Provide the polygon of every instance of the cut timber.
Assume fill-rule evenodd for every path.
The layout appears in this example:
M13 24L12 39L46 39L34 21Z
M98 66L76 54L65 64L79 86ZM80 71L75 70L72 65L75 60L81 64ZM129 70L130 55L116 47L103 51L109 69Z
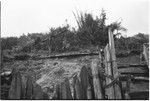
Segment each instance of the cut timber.
M61 87L60 91L61 95L60 99L73 99L71 93L69 80L67 78L65 81L61 83L61 85L60 89Z
M22 99L25 99L26 95L26 86L27 78L24 76L22 76Z
M147 65L145 64L118 64L118 69L125 68L132 68L136 67L139 68L143 67L147 67Z
M27 76L26 91L26 99L32 99L33 95L33 87L32 78L29 76Z
M143 54L148 66L149 66L149 52L148 48L149 48L148 44L144 43L146 44L143 44Z
M22 89L21 75L20 72L19 72L15 70L13 70L13 78L9 92L9 99L21 99Z
M66 80L60 84L59 84L55 86L55 90L54 94L53 99L60 100L61 99L62 100L69 99L73 99L71 93L69 81L68 79L64 79Z
M115 49L114 43L113 32L112 33L111 28L109 28L109 42L110 50L112 65L113 75L115 79L118 75L118 72L116 60ZM115 99L122 99L121 94L121 90L118 85L115 84L114 87L115 93L114 91L115 95Z
M82 92L81 82L79 80L76 74L73 78L73 82L74 86L73 84L74 92L74 99L83 99Z
M95 97L97 99L103 99L102 91L101 84L101 83L98 76L98 64L97 66L98 60L97 59L93 59L92 61L91 70L92 70L93 82L94 87Z
M118 72L123 73L146 73L146 70L144 70L141 68L123 68L118 70L120 71Z
M82 95L84 99L87 99L87 89L89 85L89 77L87 68L84 66L83 66L80 73L81 86L82 86L83 95Z
M60 89L60 85L56 85L55 88L55 90L54 95L52 99L58 100L59 98L60 100L60 91L59 93Z
M134 77L134 80L141 81L145 81L149 82L149 77Z
M129 74L133 76L140 76L147 77L148 75L144 73L139 73L127 72L123 72L119 74L124 75L128 75Z
M91 88L92 88L90 84L90 77L88 71L88 69L84 66L83 66L80 73L79 78L76 74L76 77L75 75L73 79L74 89L74 99L92 99L92 92Z
M110 60L110 54L109 49L109 45L107 44L104 50L104 54L105 58L104 62L105 64L105 71L107 75L112 76L112 70L111 71L112 67L111 69L111 63L110 62L106 62ZM113 86L111 87L107 89L106 88L106 93L108 97L108 99L115 99L114 94L114 90ZM106 85L107 85L113 81L109 78L107 77L106 77ZM114 77L112 77L112 78L113 78Z

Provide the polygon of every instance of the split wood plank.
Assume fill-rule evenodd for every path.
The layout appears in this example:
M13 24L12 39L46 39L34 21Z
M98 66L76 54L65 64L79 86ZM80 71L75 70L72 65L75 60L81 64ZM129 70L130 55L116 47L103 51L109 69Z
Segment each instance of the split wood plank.
M84 99L92 99L92 89L91 91L92 88L90 82L90 74L88 70L84 65L81 70L80 75L81 84L83 91L82 89L83 93Z
M60 89L60 85L56 85L55 88L54 92L55 90L54 95L52 99L58 100L59 98L60 100L60 91L59 93Z
M89 85L89 80L88 71L86 67L84 65L81 69L80 75L79 75L81 82L81 83L83 94L82 93L83 99L87 99L87 89Z
M102 82L100 82L98 74L98 64L97 66L98 60L97 59L93 59L92 61L91 70L92 70L93 82L94 87L95 99L103 99L102 88L101 89L102 85L101 87Z
M143 54L148 66L149 66L149 51L147 46L145 45L147 44L143 44Z
M114 78L115 78L119 76L117 66L116 58L115 51L115 47L114 42L113 33L110 27L109 29L109 42L110 50L112 65L113 74ZM121 90L119 86L115 84L114 86L115 94L115 99L122 99L121 94Z
M61 94L60 99L73 99L72 94L71 96L70 84L68 79L65 79L65 81L61 83L60 88L60 92Z
M33 92L33 87L32 78L29 76L27 76L26 91L26 99L32 99L33 95L32 96Z
M73 83L74 95L74 99L84 99L82 95L84 94L81 92L83 92L82 89L81 82L80 82L78 77L77 76L76 74L73 78Z
M11 86L9 92L9 99L21 99L22 92L22 88L21 75L19 71L15 70L13 70L12 74L13 72L13 78L11 84Z
M104 54L105 60L104 59L105 67L105 71L107 75L112 76L113 79L112 72L111 63L106 61L110 61L110 56L109 45L107 44L104 50ZM108 99L115 99L114 90L113 86L111 87L106 89L106 92ZM106 77L106 85L110 84L112 81L110 78Z

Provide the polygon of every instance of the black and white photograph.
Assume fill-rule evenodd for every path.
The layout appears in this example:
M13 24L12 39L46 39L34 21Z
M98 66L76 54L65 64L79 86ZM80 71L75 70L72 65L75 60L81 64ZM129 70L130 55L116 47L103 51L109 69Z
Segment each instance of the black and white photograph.
M150 34L149 25L149 0L0 0L0 100L149 100L149 32Z

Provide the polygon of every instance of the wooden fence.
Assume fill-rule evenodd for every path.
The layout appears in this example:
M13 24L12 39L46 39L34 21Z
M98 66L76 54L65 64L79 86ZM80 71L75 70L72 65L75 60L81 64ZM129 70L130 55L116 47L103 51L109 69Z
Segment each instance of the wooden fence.
M12 74L13 79L12 80L11 85L9 89L8 99L19 100L19 99L23 100L28 99L28 100L33 99L49 99L48 95L42 91L41 87L35 83L31 76L28 75L24 76L26 75L21 75L19 71L15 69L13 69Z
M55 86L54 94L53 99L128 99L128 96L124 93L122 89L122 85L120 81L121 76L119 75L117 67L115 52L113 34L109 28L109 42L103 50L103 52L99 52L99 56L97 59L93 59L90 68L85 66L82 67L80 73L78 74L73 75L72 78L66 78L62 83ZM13 78L9 92L9 98L12 99L49 99L46 94L44 94L39 86L34 84L31 78L29 77L21 77L19 73L17 71L15 75ZM129 85L129 79L127 85L128 87ZM127 77L130 78L132 77Z
M70 93L70 88L66 88L66 86L62 87L62 84L56 86L56 90L54 99L124 99L124 94L122 90L122 86L120 81L119 80L121 76L119 75L117 67L115 52L114 43L113 34L111 31L111 29L109 29L109 42L104 49L104 54L101 54L101 52L99 52L99 58L97 59L93 59L91 64L91 68L82 67L81 71L79 74L79 76L75 75L73 78L73 90L71 94ZM66 85L70 86L68 78L65 81Z

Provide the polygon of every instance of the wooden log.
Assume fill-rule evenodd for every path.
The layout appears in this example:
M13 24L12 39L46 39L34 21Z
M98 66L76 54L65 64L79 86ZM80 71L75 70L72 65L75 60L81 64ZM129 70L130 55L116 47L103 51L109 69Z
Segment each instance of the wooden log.
M118 69L127 68L134 68L137 67L135 68L147 67L147 65L145 64L118 64Z
M82 91L83 95L82 93L83 99L87 99L87 89L89 85L90 87L89 82L89 76L87 68L84 66L83 66L80 73L80 77L82 89Z
M90 82L90 75L88 69L89 68L87 68L84 66L83 66L80 73L80 77L82 89L82 93L84 93L82 95L83 99L92 99L92 88Z
M22 99L25 99L26 97L26 88L27 78L24 76L22 76Z
M117 65L115 51L114 40L113 35L113 31L112 33L111 28L109 28L109 44L111 57L112 65L112 71L114 78L118 77L119 74L118 73ZM118 85L115 84L114 87L115 93L114 91L115 95L115 99L122 99L121 95L121 91Z
M107 44L104 50L104 54L105 60L104 59L105 63L104 61L105 65L105 70L106 74L107 74L111 77L109 78L107 76L106 79L106 85L110 84L112 81L112 79L109 79L112 78L113 78L112 73L111 63L106 61L110 61L110 56L109 45ZM107 89L106 90L106 94L109 100L110 99L115 99L114 90L113 86Z
M145 45L147 44L143 44L143 54L148 66L149 66L149 51L147 46Z
M73 78L73 83L74 95L74 99L84 99L82 95L83 95L82 92L82 88L81 83L78 78L76 74Z
M92 70L93 82L94 87L95 99L103 99L103 97L101 85L102 84L99 79L98 72L98 65L97 67L98 60L97 59L93 59L92 61L91 70Z
M54 94L53 98L51 98L56 100L57 98L57 100L60 99L60 91L59 93L60 89L60 85L56 85L55 87Z
M87 90L87 99L92 99L92 89L91 85L88 85Z
M61 94L60 99L73 99L72 94L71 96L70 84L68 79L66 79L63 83L62 81L60 88L61 86L60 91Z
M130 91L131 78L131 75L127 75L126 90L125 93L125 99L130 99L129 93Z
M21 76L20 72L19 72L15 70L13 70L13 77L11 85L9 92L9 99L21 99L22 91L22 87Z
M27 80L26 89L26 99L33 99L33 87L32 78L29 76L27 76Z

